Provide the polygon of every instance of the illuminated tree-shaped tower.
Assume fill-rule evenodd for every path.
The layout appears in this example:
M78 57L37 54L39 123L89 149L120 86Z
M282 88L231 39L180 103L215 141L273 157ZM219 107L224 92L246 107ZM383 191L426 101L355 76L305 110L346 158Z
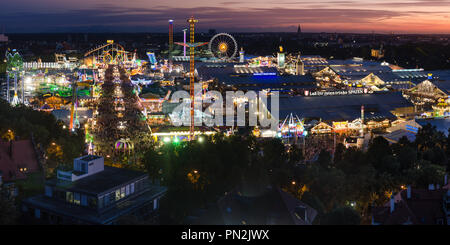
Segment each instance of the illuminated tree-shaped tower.
M23 71L23 60L19 53L14 49L12 50L7 50L6 55L6 60L7 62L6 66L7 80L7 101L14 105L16 105L20 103L18 96L18 80L22 71ZM14 79L14 96L12 102L10 99L10 94L9 81L10 77ZM24 85L22 81L22 103L24 103Z

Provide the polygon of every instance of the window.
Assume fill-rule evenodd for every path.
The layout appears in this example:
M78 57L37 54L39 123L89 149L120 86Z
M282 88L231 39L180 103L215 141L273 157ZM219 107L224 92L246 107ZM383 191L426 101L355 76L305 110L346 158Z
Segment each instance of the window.
M115 200L115 192L111 192L109 195L109 202L108 203L110 204L114 202Z
M104 207L105 206L107 205L104 203L106 200L107 199L106 196L102 196L100 197L99 198L99 207L100 209ZM89 204L90 207L92 203L92 202L90 199Z
M120 199L120 189L117 189L115 193L115 199L116 201Z
M73 192L66 192L66 202L73 203Z
M40 217L40 210L39 209L35 209L35 213L34 211L35 215L35 216L38 220Z
M125 196L125 187L122 187L121 189L121 193L120 198L124 198Z
M80 193L74 193L74 199L73 203L77 205L80 205L81 201L80 198L81 200Z
M96 197L89 197L88 199L90 200L88 201L89 207L93 208L97 208L97 201ZM102 196L99 201L100 205L100 208L104 207L103 206L103 202L102 204L103 198Z
M136 187L135 185L136 191L140 191L141 189L141 180L140 180L136 182Z
M52 187L49 186L45 186L45 196L50 197L52 197Z
M66 195L65 191L58 190L54 191L56 192L56 195L59 199L64 200L66 199Z
M130 188L130 192L131 194L135 192L134 191L135 183L131 183Z
M87 196L85 195L81 195L81 205L83 206L87 206L88 204L87 200Z
M153 210L156 210L158 207L158 199L154 199L156 200L153 200Z
M127 197L130 193L130 185L127 185L126 188L125 194Z

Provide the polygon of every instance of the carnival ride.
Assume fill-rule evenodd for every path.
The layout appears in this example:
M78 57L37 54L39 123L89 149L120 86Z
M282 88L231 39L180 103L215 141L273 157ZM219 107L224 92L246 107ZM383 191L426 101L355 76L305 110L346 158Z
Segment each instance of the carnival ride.
M78 117L78 98L77 94L78 86L76 82L75 81L72 85L72 100L70 116L70 122L69 127L70 131L74 131L76 127L77 128L80 128L80 125Z
M278 130L278 137L285 138L297 137L306 136L307 132L304 127L304 119L300 120L298 116L296 114L295 116L291 113L292 114L288 115L280 126Z
M148 52L146 53L149 59L149 61L152 66L156 65L157 62L156 57L154 52Z
M106 44L101 45L85 53L84 58L85 56L85 64L89 66L95 66L100 63L103 64L124 64L128 62L134 62L137 54L126 51L122 45L116 43L112 40L108 40Z
M207 53L212 56L212 59L229 61L234 59L238 53L238 45L234 37L227 33L220 33L215 35L211 38L209 42L195 43L195 47L203 46L204 45L208 45ZM183 42L174 42L178 45L183 46L185 51L185 47L190 47L191 44L187 43L185 38ZM183 52L184 56L182 57L186 57L185 52ZM184 33L185 35L185 31L183 29Z
M233 36L227 33L219 33L212 37L208 45L208 49L214 57L220 59L229 60L233 59L236 55L238 51L238 46L236 41Z
M124 139L125 138L122 138L115 142L114 146L116 151L122 152L130 154L133 150L134 149L134 145L132 141L128 138Z

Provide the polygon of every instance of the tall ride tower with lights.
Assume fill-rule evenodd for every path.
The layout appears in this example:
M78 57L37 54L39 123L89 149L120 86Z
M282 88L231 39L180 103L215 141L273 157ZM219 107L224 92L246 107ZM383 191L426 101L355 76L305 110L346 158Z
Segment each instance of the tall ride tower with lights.
M194 41L195 31L195 25L198 21L196 18L195 20L193 16L186 21L189 23L190 37L190 42L188 43L182 43L178 42L175 44L180 45L185 47L189 47L190 57L189 56L190 64L190 69L189 73L190 81L190 97L191 101L190 116L191 116L190 123L190 131L189 140L193 140L194 138L194 95L195 73L195 48L198 47L208 44L208 42L199 42L195 43Z
M169 50L168 52L169 62L173 61L172 60L173 44L173 20L171 20L173 19L169 20Z
M190 127L190 131L189 140L193 140L194 138L194 128L195 130L194 121L194 97L195 69L195 64L194 60L195 56L195 45L194 41L195 29L195 25L198 21L196 18L195 20L193 16L187 20L189 24L190 30L190 97L191 101L190 116L191 120Z

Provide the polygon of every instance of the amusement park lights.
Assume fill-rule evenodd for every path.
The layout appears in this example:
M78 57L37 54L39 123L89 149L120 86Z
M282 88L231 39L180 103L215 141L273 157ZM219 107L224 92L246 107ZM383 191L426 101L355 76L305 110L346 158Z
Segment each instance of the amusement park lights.
M178 144L180 141L178 137L175 137L173 141L175 144Z
M169 143L171 141L169 137L164 137L163 141L166 143Z

